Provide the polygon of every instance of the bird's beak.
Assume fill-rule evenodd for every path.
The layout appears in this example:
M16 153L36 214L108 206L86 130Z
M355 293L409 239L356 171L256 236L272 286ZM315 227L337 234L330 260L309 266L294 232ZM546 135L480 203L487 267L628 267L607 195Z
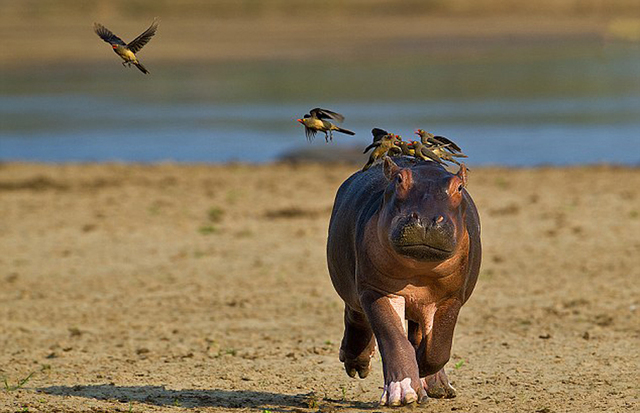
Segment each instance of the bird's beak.
M414 133L415 134L419 134L419 130L415 130Z
M303 120L301 119L297 119L298 122L303 123Z

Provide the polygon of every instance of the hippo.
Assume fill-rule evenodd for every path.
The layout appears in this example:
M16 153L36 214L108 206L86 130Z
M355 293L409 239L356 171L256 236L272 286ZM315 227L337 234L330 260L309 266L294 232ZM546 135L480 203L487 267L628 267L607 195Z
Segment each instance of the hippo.
M453 174L437 163L404 157L393 160L387 157L369 170L356 172L339 187L335 200L328 231L327 254L328 267L333 285L344 302L344 332L339 355L349 376L364 378L368 375L377 342L382 359L384 384L380 405L397 406L426 401L427 397L442 398L455 397L455 390L450 384L443 368L450 358L454 329L461 306L469 299L477 280L481 259L480 222L476 207L465 187L467 183L467 169L463 163L457 173Z

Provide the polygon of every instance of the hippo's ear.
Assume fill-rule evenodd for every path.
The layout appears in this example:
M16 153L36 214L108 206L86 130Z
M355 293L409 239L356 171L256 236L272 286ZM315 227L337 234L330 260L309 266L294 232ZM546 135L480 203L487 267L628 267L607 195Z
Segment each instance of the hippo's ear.
M465 164L463 163L461 164L460 165L459 170L456 175L462 182L463 187L466 187L467 183L467 174L468 170Z
M389 180L393 179L400 169L397 165L390 157L386 156L384 158L384 162L383 169L385 177Z

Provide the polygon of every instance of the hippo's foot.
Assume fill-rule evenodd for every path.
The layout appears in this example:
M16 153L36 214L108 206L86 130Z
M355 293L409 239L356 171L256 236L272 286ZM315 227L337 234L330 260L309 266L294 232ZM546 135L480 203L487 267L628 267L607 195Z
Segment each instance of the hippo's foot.
M366 350L356 357L349 357L344 349L341 349L339 358L344 364L345 369L348 375L353 378L357 373L360 378L363 379L368 375L371 369L371 360L374 353L375 347L371 346L372 348Z
M425 391L421 388L418 390L419 394L411 387L411 378L407 377L401 381L393 381L385 385L380 401L380 405L383 406L387 405L393 407L412 404L419 403L427 399Z
M345 329L343 338L341 343L339 357L340 361L344 363L345 369L347 373L350 377L355 377L356 372L360 378L364 378L369 374L371 366L371 360L374 354L376 345L372 330L363 314L346 307L345 310Z
M434 374L421 378L422 385L428 396L432 398L452 398L456 397L456 391L454 387L452 387L444 370L444 367L441 370Z

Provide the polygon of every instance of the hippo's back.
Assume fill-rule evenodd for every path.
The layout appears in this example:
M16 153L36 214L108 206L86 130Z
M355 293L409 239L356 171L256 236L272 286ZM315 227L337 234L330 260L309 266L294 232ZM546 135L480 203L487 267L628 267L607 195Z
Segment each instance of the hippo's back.
M355 282L355 246L358 238L362 236L363 229L359 227L359 223L365 224L377 210L381 202L383 192L387 182L382 170L382 165L378 164L365 171L357 172L347 179L338 189L334 203L328 232L327 251L328 268L334 287L343 300L355 306L357 302Z

